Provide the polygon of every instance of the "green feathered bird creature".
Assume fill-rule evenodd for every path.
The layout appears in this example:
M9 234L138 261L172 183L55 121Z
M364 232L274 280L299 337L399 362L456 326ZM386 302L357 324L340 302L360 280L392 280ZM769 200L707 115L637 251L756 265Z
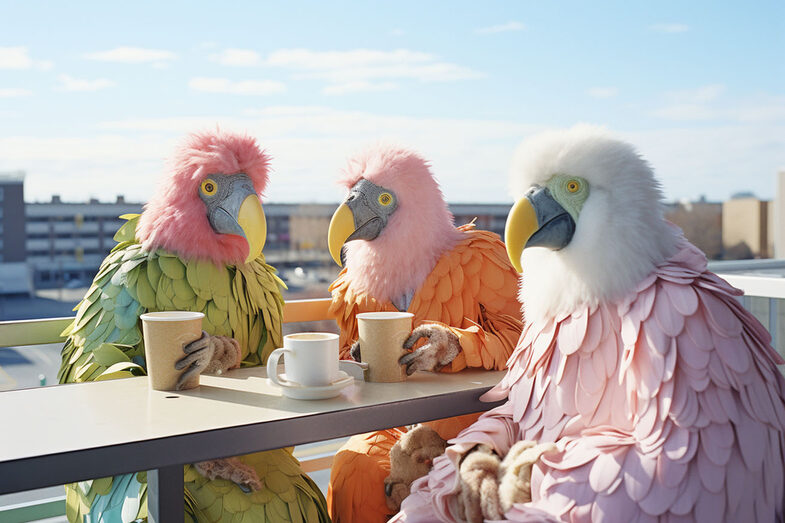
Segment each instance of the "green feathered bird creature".
M141 215L125 215L126 222L115 235L117 244L102 264L84 299L78 304L76 318L63 334L68 337L62 352L61 383L107 380L145 374L144 351L139 315L149 311L183 310L204 312L204 337L186 346L177 367L181 371L180 384L200 372L221 372L233 367L263 365L272 349L282 346L281 326L284 284L261 254L266 237L266 223L260 199L268 181L268 158L251 137L223 132L190 135L174 157L169 173ZM310 522L329 521L326 503L317 485L304 474L289 448L184 466L186 519L201 522ZM147 518L146 475L139 472L67 485L67 515L70 522L126 522Z

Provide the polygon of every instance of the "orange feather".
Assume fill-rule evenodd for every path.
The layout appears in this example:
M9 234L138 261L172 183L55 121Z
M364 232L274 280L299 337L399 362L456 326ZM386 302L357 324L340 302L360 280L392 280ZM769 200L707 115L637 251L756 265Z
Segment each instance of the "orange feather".
M461 352L451 363L443 368L442 372L456 372L470 366L494 370L503 370L521 332L520 305L517 298L518 275L508 262L504 245L494 233L474 229L471 225L458 228L465 234L453 249L442 256L414 295L408 310L414 314L413 323L415 327L424 323L443 323L460 339ZM335 457L327 499L334 522L363 522L384 521L390 515L385 502L383 480L389 470L389 450L396 441L389 431L353 436ZM349 358L349 349L358 336L355 315L362 312L393 311L397 309L389 302L381 303L372 298L353 291L344 269L330 287L333 301L329 310L340 326L341 358ZM474 414L427 423L447 440L475 421L479 414ZM379 440L390 444L384 453Z

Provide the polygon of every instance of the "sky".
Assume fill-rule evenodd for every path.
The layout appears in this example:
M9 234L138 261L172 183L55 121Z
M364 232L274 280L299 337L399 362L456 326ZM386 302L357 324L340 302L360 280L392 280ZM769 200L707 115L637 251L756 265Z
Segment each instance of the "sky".
M763 199L775 196L777 171L785 169L785 3L780 0L743 2L690 1L624 2L537 1L255 2L145 1L123 2L0 0L0 172L24 170L26 201L47 201L56 193L65 201L112 200L121 193L130 201L147 201L165 170L165 160L186 134L218 127L254 135L271 156L273 171L265 200L277 202L338 202L344 194L335 182L348 158L375 142L393 142L414 149L429 160L449 202L509 202L509 167L516 146L525 138L543 130L588 123L600 125L634 144L654 168L667 198L724 200L741 191L751 191Z

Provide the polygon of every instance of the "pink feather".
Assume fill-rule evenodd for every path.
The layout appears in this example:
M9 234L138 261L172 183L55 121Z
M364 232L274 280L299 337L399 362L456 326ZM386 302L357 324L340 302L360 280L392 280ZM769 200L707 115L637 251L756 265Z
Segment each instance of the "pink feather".
M408 291L419 288L440 257L454 246L462 234L455 228L453 216L449 211L443 195L426 161L415 152L391 145L377 145L350 159L340 183L348 189L363 178L394 192L398 200L398 206L380 235L372 241L360 240L351 241L346 244L347 256L346 260L347 280L351 282L352 292L368 294L380 301L395 299Z
M484 433L496 448L509 448L517 439L552 440L563 450L544 456L532 483L533 501L528 505L518 505L505 516L511 521L526 521L536 508L562 520L618 521L622 520L705 521L742 521L751 516L771 519L783 513L783 454L785 439L785 380L774 365L784 362L770 346L767 332L735 300L738 291L706 271L705 260L683 239L679 251L655 271L653 284L644 286L622 300L627 306L601 306L560 320L528 324L511 359L509 374L492 392L494 398L509 398L491 424L487 415L452 441L465 451ZM444 521L454 520L450 498L455 487L455 468L461 453L455 452L440 470L441 486L423 480L413 491L424 521L438 498ZM413 521L408 500L397 520ZM625 349L628 355L628 371L623 371ZM512 430L498 430L506 422Z
M137 237L147 251L162 249L176 254L185 260L208 260L218 265L243 263L248 253L248 244L244 237L235 235L219 234L213 230L207 218L205 205L198 195L200 184L208 175L246 173L250 178L260 199L267 185L269 157L259 147L253 137L217 131L213 133L196 133L187 137L177 150L171 160L168 174L162 179L156 192L145 206L136 231Z

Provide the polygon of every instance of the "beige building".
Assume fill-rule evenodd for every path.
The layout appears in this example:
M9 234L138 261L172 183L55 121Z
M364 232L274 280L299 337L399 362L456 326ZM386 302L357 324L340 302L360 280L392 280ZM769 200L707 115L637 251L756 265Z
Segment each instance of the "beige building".
M723 257L722 218L723 203L718 202L710 202L703 199L693 202L686 201L668 204L665 218L681 228L686 238L706 254L709 259L719 259Z
M736 197L723 203L722 212L722 239L727 259L752 257L759 258L766 258L774 256L774 214L771 202L760 200L751 195Z

